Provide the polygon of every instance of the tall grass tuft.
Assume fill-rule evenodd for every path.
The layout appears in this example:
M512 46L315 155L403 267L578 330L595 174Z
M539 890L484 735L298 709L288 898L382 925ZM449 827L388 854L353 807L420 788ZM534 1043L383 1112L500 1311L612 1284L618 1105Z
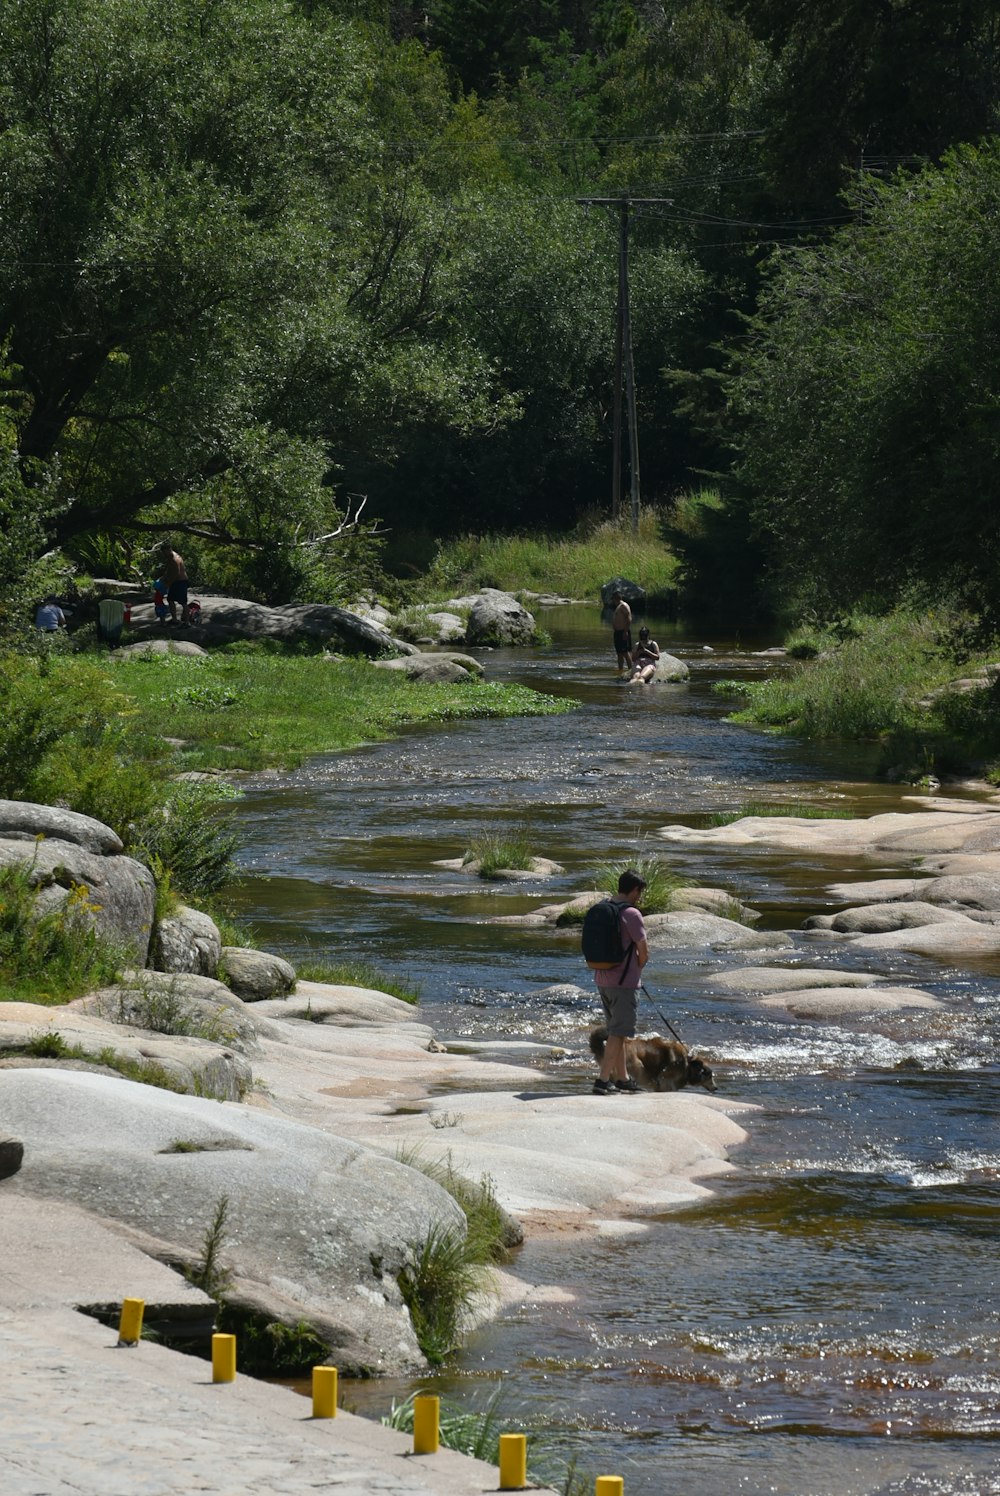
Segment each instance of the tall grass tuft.
M840 809L820 806L802 802L780 804L750 801L731 811L720 811L706 816L705 827L722 827L748 817L789 817L811 819L854 819L854 812L848 808Z
M474 840L467 849L463 857L463 864L478 863L478 877L489 880L504 870L529 870L534 855L525 829L516 827L509 830L487 831Z
M595 886L610 894L618 892L618 881L621 874L628 869L634 870L647 882L640 906L643 912L649 914L668 912L673 908L673 894L685 884L685 880L671 871L663 860L655 855L642 854L630 860L616 860L603 863L598 866Z
M417 1149L400 1149L397 1160L435 1180L457 1201L466 1219L465 1233L446 1226L433 1226L423 1241L413 1244L413 1258L398 1279L419 1345L430 1363L439 1366L460 1345L463 1329L476 1302L493 1289L489 1266L505 1259L509 1246L518 1237L512 1221L497 1203L492 1182L487 1176L476 1182L455 1173L450 1160L428 1162Z

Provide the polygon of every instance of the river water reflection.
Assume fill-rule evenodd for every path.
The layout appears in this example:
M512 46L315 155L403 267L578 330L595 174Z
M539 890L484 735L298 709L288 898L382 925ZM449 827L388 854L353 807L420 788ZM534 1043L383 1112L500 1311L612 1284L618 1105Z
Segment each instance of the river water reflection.
M853 1496L857 1493L1000 1493L1000 1311L994 1286L1000 1202L1000 971L960 971L902 953L868 953L863 967L933 992L945 1005L840 1025L795 1023L747 1003L714 998L694 982L723 966L758 964L752 956L654 952L646 977L658 1003L690 1042L711 1056L723 1093L760 1106L733 1173L716 1182L708 1202L662 1217L640 1235L528 1244L515 1269L531 1282L564 1286L572 1297L511 1312L479 1333L433 1388L470 1406L503 1380L507 1414L548 1427L548 1442L587 1472L620 1472L629 1496L696 1491L701 1496ZM561 718L452 724L314 763L282 780L259 780L241 805L248 874L238 896L263 945L295 959L360 955L420 983L426 1016L442 1039L530 1036L564 1045L570 1057L546 1066L545 1086L589 1085L589 999L539 1000L545 985L585 981L574 940L485 922L587 886L594 863L647 845L691 879L722 887L764 911L767 926L797 931L807 914L830 910L829 882L900 873L900 865L670 846L653 840L657 828L756 800L842 805L860 814L911 807L903 790L874 783L869 752L803 744L725 723L732 702L711 692L712 681L777 668L774 659L658 626L659 643L690 663L690 684L640 692L615 683L609 637L592 607L548 611L551 648L487 656L488 674L579 699L580 709ZM461 854L479 830L525 824L535 849L565 865L565 874L542 883L485 888L432 864ZM355 1383L346 1404L376 1416L410 1386ZM861 968L860 957L798 937L799 949L778 959Z

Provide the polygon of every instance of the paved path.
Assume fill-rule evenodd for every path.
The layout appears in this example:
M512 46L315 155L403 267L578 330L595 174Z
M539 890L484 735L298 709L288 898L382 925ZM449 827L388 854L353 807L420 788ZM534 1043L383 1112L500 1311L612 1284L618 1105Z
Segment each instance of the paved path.
M340 1411L335 1419L313 1420L310 1400L286 1389L239 1376L233 1384L213 1384L209 1364L145 1340L131 1349L117 1347L117 1331L73 1310L73 1302L117 1302L121 1282L128 1282L130 1295L191 1312L203 1296L82 1211L8 1196L0 1213L0 1491L3 1496L232 1496L311 1496L327 1490L339 1496L476 1496L499 1489L497 1468L444 1449L431 1456L412 1456L412 1437Z

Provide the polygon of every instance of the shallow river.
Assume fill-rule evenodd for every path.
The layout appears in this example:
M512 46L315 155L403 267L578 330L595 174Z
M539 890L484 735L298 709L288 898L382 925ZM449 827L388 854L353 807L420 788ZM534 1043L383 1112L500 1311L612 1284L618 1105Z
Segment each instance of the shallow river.
M1000 1310L995 1285L1000 1199L1000 964L962 971L895 952L860 956L799 936L795 953L652 953L646 986L689 1044L710 1056L723 1094L756 1104L748 1139L706 1203L667 1214L637 1236L528 1244L514 1269L533 1282L568 1287L573 1301L514 1311L477 1334L449 1372L420 1383L468 1407L503 1383L502 1416L516 1426L545 1422L548 1443L585 1473L622 1473L627 1496L688 1492L703 1496L853 1496L857 1493L1000 1493ZM440 1038L531 1037L565 1046L570 1057L547 1063L538 1084L587 1090L593 1073L585 1042L594 1004L534 997L549 983L588 983L574 943L485 922L588 886L595 862L639 851L658 852L690 880L724 888L765 912L765 927L797 931L807 914L831 910L828 882L900 874L902 867L722 849L680 850L655 840L655 829L754 801L840 805L861 814L912 807L903 790L874 784L867 752L802 744L726 723L733 702L710 692L712 681L776 668L774 660L661 626L653 632L692 667L690 684L638 691L619 686L595 608L551 609L542 619L555 640L549 649L487 656L488 674L579 699L580 710L558 718L450 725L312 764L283 780L260 780L241 804L248 873L238 898L263 947L297 958L361 956L420 984L422 1008ZM943 998L942 1010L880 1015L851 1025L794 1023L743 1002L716 1000L692 979L762 959L873 970ZM526 825L533 849L564 864L566 875L535 884L481 886L432 862L461 854L480 830ZM345 1404L375 1417L410 1385L352 1384Z

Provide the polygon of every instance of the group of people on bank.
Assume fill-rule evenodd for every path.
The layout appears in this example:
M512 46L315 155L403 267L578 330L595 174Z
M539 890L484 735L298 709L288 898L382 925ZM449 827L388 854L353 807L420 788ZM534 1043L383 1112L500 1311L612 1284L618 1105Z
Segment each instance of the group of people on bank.
M189 600L189 584L184 558L165 540L157 552L160 574L153 584L154 615L159 623L185 625L196 622L200 607L198 603ZM118 598L103 598L99 605L98 633L101 639L113 645L119 642L124 624L129 621L127 606ZM57 597L51 593L35 609L34 626L40 633L55 634L67 626L66 617Z

